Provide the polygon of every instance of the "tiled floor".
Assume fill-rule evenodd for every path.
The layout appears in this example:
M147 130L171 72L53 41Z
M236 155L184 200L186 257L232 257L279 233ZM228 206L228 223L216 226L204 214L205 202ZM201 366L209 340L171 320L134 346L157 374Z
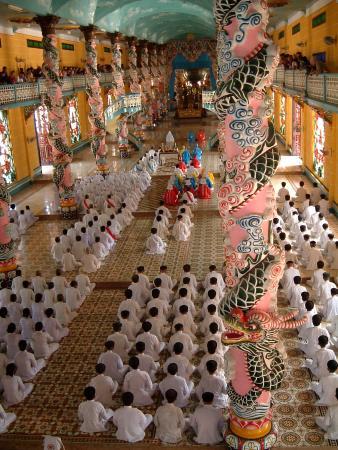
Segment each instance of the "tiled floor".
M97 449L97 445L118 444L113 448L120 448L122 443L117 443L112 430L94 437L87 437L80 433L76 415L77 407L82 397L82 390L93 375L94 366L106 338L110 332L122 294L120 290L96 290L86 301L80 310L79 316L72 322L70 336L64 339L58 352L53 355L46 368L34 381L36 386L32 394L24 403L12 409L19 416L6 435L0 436L0 449L23 448L36 449L30 440L45 434L62 435L67 447ZM125 230L114 251L107 259L99 271L91 277L93 281L102 282L118 281L127 282L138 264L143 264L150 278L157 274L161 262L167 264L170 273L178 277L185 262L190 262L199 280L203 277L210 263L214 262L220 267L223 261L223 238L220 219L217 212L217 197L215 192L212 199L200 202L194 211L194 228L189 242L179 244L171 239L165 256L149 256L144 253L144 242L149 233L152 220L152 213L156 207L167 182L167 175L165 169L153 178L152 186L142 201L133 223ZM279 428L278 446L291 448L315 446L323 448L328 443L324 441L323 433L314 424L313 416L322 413L313 405L314 397L309 390L310 377L308 371L301 368L303 358L296 348L297 337L295 332L286 331L281 334L288 356L286 363L286 375L281 389L274 395L275 410L275 420ZM59 220L40 221L23 237L19 252L19 260L25 275L28 279L39 268L48 279L52 276L56 267L50 255L50 246L55 236L70 223ZM278 173L272 181L276 187L286 178L289 190L293 191L300 179L298 162L288 160L291 165L284 167L284 174ZM164 136L168 128L172 128L180 143L184 141L189 129L197 130L204 123L182 122L176 124L168 123L161 125L157 136ZM45 196L49 202L53 186L46 185L44 193L33 188L29 193L29 203L34 204L35 211L46 212L46 208L39 203ZM207 170L217 171L219 162L217 152L204 155L204 165ZM153 447L159 443L154 440L154 428L149 428L144 445ZM181 445L193 445L190 434ZM285 299L279 296L280 309L286 308ZM122 169L128 167L130 161L117 162ZM90 172L94 167L93 162L86 161L86 167ZM89 158L88 151L79 154L79 158ZM210 135L214 125L214 121L206 127ZM17 199L24 201L25 191ZM216 178L216 191L221 179ZM331 227L337 227L336 222L332 219ZM154 407L149 407L148 412L154 412ZM117 397L116 405L120 404Z

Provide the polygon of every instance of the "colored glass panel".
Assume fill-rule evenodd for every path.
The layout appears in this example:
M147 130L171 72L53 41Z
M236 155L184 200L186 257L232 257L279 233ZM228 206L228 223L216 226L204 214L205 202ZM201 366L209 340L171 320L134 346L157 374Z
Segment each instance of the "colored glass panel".
M285 137L286 125L286 97L282 95L280 99L280 131L281 135Z
M51 165L53 160L52 151L52 147L49 142L48 138L49 132L49 120L47 107L44 105L40 105L35 111L34 115L36 132L40 157L40 162L42 166L47 165Z
M320 178L324 178L325 171L324 170L325 154L324 156L325 142L325 120L318 114L314 112L314 135L313 140L314 146L314 150L313 155L314 153L313 167L315 172Z
M12 149L8 119L7 111L0 110L0 165L2 172L3 176L8 184L14 183L16 177L16 173L15 169Z
M302 110L300 104L295 101L293 101L293 137L292 150L292 154L296 156L300 156L301 152L301 126L302 116L301 118Z
M70 131L71 144L74 144L80 141L81 137L80 122L79 120L78 103L77 97L72 97L68 102L68 115L69 119Z

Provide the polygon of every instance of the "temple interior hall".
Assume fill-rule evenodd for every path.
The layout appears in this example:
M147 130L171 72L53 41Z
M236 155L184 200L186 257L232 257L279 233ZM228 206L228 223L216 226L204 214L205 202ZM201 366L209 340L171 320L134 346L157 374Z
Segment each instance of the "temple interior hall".
M0 0L0 450L89 450L152 449L160 447L244 450L337 448L338 442L338 0L7 0Z

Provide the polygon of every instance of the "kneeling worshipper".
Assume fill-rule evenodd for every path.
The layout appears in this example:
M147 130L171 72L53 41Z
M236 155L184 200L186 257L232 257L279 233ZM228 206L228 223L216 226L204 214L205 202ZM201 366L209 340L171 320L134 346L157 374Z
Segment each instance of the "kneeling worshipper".
M324 438L330 440L338 440L338 388L336 388L334 397L331 404L328 408L325 416L320 418L318 415L315 419L316 424L326 432Z
M165 393L165 397L166 403L158 408L155 414L154 419L154 423L156 427L156 433L155 437L161 440L162 442L174 444L180 442L182 439L182 434L185 428L185 419L182 410L174 404L177 398L177 392L173 389L168 389Z
M7 429L11 423L13 423L16 419L16 415L13 413L6 413L4 409L0 403L0 433L4 433L7 432Z
M172 230L172 234L174 238L178 241L187 241L189 238L191 233L189 228L186 223L184 223L182 215L178 215L175 223Z
M151 235L147 238L146 245L147 254L154 255L161 255L165 253L166 251L167 245L161 238L158 234L157 229L152 227L151 231Z
M79 419L82 423L80 429L81 432L93 434L91 433L102 432L107 431L107 424L109 420L113 417L114 412L110 409L105 409L101 402L95 401L96 391L93 386L87 386L84 390L84 395L86 400L81 403L78 408L78 415Z

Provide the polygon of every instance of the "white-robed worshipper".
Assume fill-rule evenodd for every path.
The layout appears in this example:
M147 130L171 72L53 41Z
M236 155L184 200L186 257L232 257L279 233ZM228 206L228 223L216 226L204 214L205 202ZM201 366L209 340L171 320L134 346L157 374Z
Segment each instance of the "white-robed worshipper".
M168 276L167 269L168 269L166 265L161 265L160 268L160 273L155 277L161 279L162 283L161 285L164 289L171 290L176 286L177 282L177 280L172 278L169 274Z
M43 302L43 295L39 293L35 295L35 301L32 305L31 309L32 313L32 317L34 322L43 321L44 316L44 312L46 308L44 303Z
M92 246L93 255L100 261L104 260L107 256L108 256L109 252L105 246L100 242L100 237L95 237L95 241Z
M318 203L320 207L320 209L324 216L325 217L327 218L329 215L330 214L329 209L329 202L325 194L321 194L321 198L319 202Z
M296 191L296 196L295 200L298 202L303 203L305 199L307 192L305 188L304 187L305 184L304 181L300 181L299 186Z
M310 287L311 286L313 290L316 297L317 299L319 296L319 289L324 280L323 279L323 274L325 273L324 266L324 261L321 260L317 262L317 267L314 271L311 278L307 283Z
M52 278L51 282L52 281L54 285L55 296L56 295L60 294L65 295L65 291L69 284L67 280L62 274L61 270L60 269L56 269L56 275Z
M95 283L91 283L89 278L88 275L87 275L83 273L79 273L75 278L75 279L78 284L78 288L80 292L82 298L83 298L90 294L94 289L96 285Z
M336 288L332 288L331 291L331 297L327 300L326 305L323 309L324 319L328 322L332 322L338 314L338 289Z
M331 349L327 347L329 342L328 336L322 335L318 339L318 344L320 348L316 351L312 359L307 359L305 362L305 366L314 374L316 378L320 379L329 375L328 371L327 366L328 361L332 360L336 360L335 352Z
M67 327L63 327L60 323L54 316L54 311L52 308L48 308L45 312L45 317L43 321L44 328L47 333L51 336L54 342L59 342L65 337L69 334L69 328Z
M31 345L33 349L34 354L37 359L42 358L48 359L52 353L59 349L59 344L55 342L53 338L45 331L42 322L37 322L35 325L35 330L32 335L31 341Z
M145 353L149 355L156 361L160 359L159 355L165 347L165 342L160 342L156 335L151 332L152 328L152 324L148 321L144 321L142 324L142 332L138 335L136 339L136 343L140 341L145 343Z
M160 210L164 211L163 212L163 214L168 220L172 218L172 215L168 208L165 205L164 201L162 199L159 203L160 206L156 209L155 214L156 217L158 215Z
M315 206L316 205L320 202L322 192L318 185L319 184L315 182L314 184L313 182L313 186L310 191L311 200Z
M168 345L168 350L172 355L173 351L173 348L176 342L181 342L183 345L183 350L182 354L189 360L191 359L194 354L198 351L198 345L193 343L191 336L183 331L183 323L176 323L173 327L175 333L170 337Z
M139 361L139 369L148 373L149 376L153 383L157 382L156 381L156 375L158 370L160 366L159 362L155 362L151 356L146 354L145 353L145 343L141 341L140 341L135 344L135 347Z
M105 352L101 353L98 359L98 363L101 363L105 365L105 375L110 376L114 380L118 382L119 384L122 383L125 375L128 370L128 366L124 365L122 360L120 356L114 351L114 345L115 345L114 341L106 341L105 346Z
M57 302L54 304L53 308L55 313L55 317L60 324L67 327L70 323L77 315L76 311L71 311L71 310L69 306L66 302L63 295L62 294L58 294L57 298Z
M101 264L97 257L93 254L89 252L91 251L87 248L81 260L81 271L85 272L86 273L93 273L97 271L101 266Z
M3 280L1 283L0 298L0 303L1 307L7 307L10 302L10 297L12 293L16 293L18 299L18 293L17 295L16 291L9 289L8 284L6 280ZM22 288L22 284L20 288L21 289Z
M192 415L190 416L189 423L196 435L194 439L198 444L215 445L223 441L223 435L225 428L225 419L223 410L213 406L214 398L214 394L211 392L204 392L202 395L203 406L198 406Z
M325 431L324 438L330 440L338 440L338 388L336 388L335 395L332 402L332 405L329 406L326 413L324 417L319 416L315 417L315 421L318 426Z
M191 393L192 392L184 378L178 375L178 365L175 363L170 363L167 368L167 375L159 384L159 389L164 399L165 397L165 392L170 389L174 389L177 393L177 397L174 403L176 407L184 407L188 404Z
M117 428L116 437L120 440L132 443L142 441L145 436L145 430L150 425L154 418L149 414L144 414L139 409L132 407L134 397L131 392L124 392L122 395L122 399L123 407L119 408L114 412L113 423Z
M183 220L183 216L181 214L179 215L178 215L175 223L172 230L172 234L175 240L180 241L187 241L190 237L191 232L188 226Z
M18 211L16 210L16 206L15 204L11 204L8 212L9 218L13 218L16 224L17 222L18 224Z
M327 362L327 369L329 373L328 375L320 379L319 382L311 382L311 389L319 396L319 400L315 401L315 405L319 405L326 406L334 404L338 404L333 395L338 387L338 375L336 372L338 368L338 362L335 360L331 360Z
M95 368L97 375L91 379L88 385L95 388L95 401L100 402L105 408L109 408L113 406L114 402L113 401L113 396L116 392L118 388L118 383L109 376L105 375L106 366L102 363L98 363Z
M158 232L157 228L153 227L152 229L151 227L151 235L147 238L146 245L146 253L152 255L161 255L165 253L166 251L167 245L163 240L158 234Z
M39 218L35 216L34 215L31 210L29 205L26 205L25 208L24 215L25 213L26 220L28 227L32 226L35 222L39 220Z
M3 340L6 345L6 355L9 361L13 361L16 354L18 350L18 344L21 338L21 337L17 330L16 324L12 322L7 326L7 331L3 339Z
M328 272L324 272L323 276L323 281L320 285L318 291L318 297L320 306L323 307L326 305L328 299L331 298L331 291L332 289L337 287L335 283L330 281L330 275Z
M177 399L177 392L173 389L168 389L164 394L166 402L165 404L158 407L154 417L154 423L156 427L156 432L155 437L165 443L174 444L180 442L182 439L182 434L186 425L184 416L182 410L174 404Z
M175 317L176 317L181 314L180 313L180 308L182 305L186 305L188 307L188 311L191 315L192 317L196 316L196 310L195 305L191 299L191 294L189 298L187 288L183 287L181 287L178 292L179 292L179 298L175 300L174 304L173 305L172 311Z
M39 293L43 294L45 289L46 289L47 285L45 278L42 276L40 271L38 269L35 274L36 275L32 277L31 282L34 293Z
M224 357L223 352L219 353L217 350L218 345L216 341L211 338L206 344L206 351L207 351L200 361L199 366L198 364L197 370L200 374L202 376L208 373L206 365L208 361L212 360L217 363L217 369L220 374L224 374L228 367L228 363L226 358Z
M278 202L282 202L285 198L285 196L289 196L290 195L289 191L286 187L286 182L282 182L281 185L282 186L279 190L277 196L277 200Z
M158 308L154 307L153 307L149 309L149 317L146 319L151 323L152 327L151 329L153 334L158 338L160 342L163 342L169 332L170 328L171 327L167 326L167 321L164 316L160 316Z
M169 316L171 311L171 307L169 303L163 299L164 298L160 296L160 290L156 288L155 288L151 290L151 297L146 306L146 314L149 315L149 313L150 309L154 307L158 309L158 314L166 319L168 319Z
M145 270L144 266L141 265L136 268L136 272L139 277L139 280L149 292L150 288L151 290L151 284L149 280L149 277L145 274Z
M20 377L16 375L17 367L14 363L9 363L6 368L6 374L2 377L1 382L3 389L3 397L5 401L6 407L10 406L15 405L23 401L32 391L35 385L31 383L24 383Z
M77 270L77 268L81 267L82 264L76 260L75 256L71 253L71 249L67 248L65 253L62 256L61 263L63 272L73 271Z
M209 287L210 287L210 279L214 277L216 277L217 281L217 284L222 292L225 288L225 283L223 277L221 273L217 272L217 268L216 265L213 264L209 266L209 272L206 276L202 284L205 289Z
M202 400L202 394L205 392L211 392L214 394L214 398L213 405L219 408L224 408L228 406L227 385L224 376L217 373L218 368L216 360L208 360L206 366L207 372L204 373L197 387L196 388L195 392L200 401Z
M56 263L61 264L62 262L62 258L64 253L64 249L62 243L61 245L60 237L56 237L53 245L51 251L52 256Z
M167 371L169 364L173 363L177 364L178 368L177 374L185 379L191 392L193 390L194 386L190 379L196 367L183 355L184 345L180 342L176 342L173 347L173 353L166 361L163 367L163 372L168 373Z
M121 332L126 336L128 340L132 342L136 341L136 337L141 328L141 324L139 320L132 316L132 314L127 310L121 310L120 313Z
M27 351L27 342L24 340L20 340L18 346L18 351L15 356L14 362L17 367L17 375L20 376L23 381L28 381L34 378L39 371L46 366L46 361L42 358L37 360L33 353Z
M197 325L196 325L192 316L189 312L189 309L187 305L184 304L179 307L179 312L177 316L175 318L173 322L173 326L174 326L178 323L182 323L183 325L183 331L189 335L193 340L193 342L196 338Z
M139 274L134 274L132 277L132 282L128 287L128 289L132 291L132 299L136 301L141 308L145 307L146 303L149 298L149 291L145 286L145 285L140 278Z
M200 322L199 327L199 331L204 335L208 335L209 333L209 327L212 322L216 322L218 325L221 332L224 332L224 324L222 319L218 316L217 307L215 304L212 303L207 306L205 318Z
M19 324L19 328L21 331L21 338L30 342L31 341L34 330L34 326L35 326L34 322L31 316L31 312L30 312L29 308L24 308L22 312L22 317L20 320Z
M157 215L159 216L156 216L153 222L152 227L157 229L157 235L163 240L167 239L169 235L169 231L161 215Z
M78 310L79 308L82 304L85 298L81 296L81 292L79 288L78 283L75 279L70 282L70 286L66 288L66 291L65 300L71 312Z
M10 218L9 224L7 226L7 232L13 241L17 241L21 239L20 230L18 224L16 223L15 222L13 218Z
M157 384L152 382L149 374L145 371L140 370L139 365L139 360L137 356L132 356L129 360L129 364L130 370L125 376L123 384L123 391L132 393L134 397L134 401L133 402L134 406L145 406L150 405L154 403L152 397L155 393L157 389Z
M0 433L6 433L8 428L16 419L16 414L8 412L6 412L1 404L0 405Z
M120 356L123 362L128 358L128 355L131 350L134 344L130 342L128 338L122 331L122 324L119 322L114 322L113 327L113 334L109 335L107 339L107 341L113 341L114 343L114 352Z
M130 289L126 289L124 293L126 298L120 302L118 309L118 313L117 314L119 319L121 320L121 312L125 310L129 311L131 319L136 321L141 318L143 314L143 310L141 309L139 305L133 298L133 293Z
M166 143L167 149L173 150L174 148L175 140L173 135L171 131L169 131L166 136Z
M20 210L20 212L18 218L18 223L20 234L25 234L29 226L28 224L26 215L24 210Z
M322 335L327 336L330 340L330 335L326 328L321 325L322 318L319 314L315 314L312 318L312 322L313 326L304 330L302 334L302 342L297 346L308 356L306 357L312 358L316 352L319 348L318 343L318 338Z
M281 282L281 284L285 293L289 293L288 292L293 285L293 281L296 276L300 277L300 273L298 269L296 268L295 267L295 263L292 261L287 261L286 266L287 267L285 271L284 272Z
M81 402L78 408L78 416L81 423L80 431L86 433L93 434L91 433L102 432L107 431L107 424L109 420L113 417L114 413L111 409L106 409L100 402L95 400L96 392L95 388L92 386L87 386L84 390L85 401Z

